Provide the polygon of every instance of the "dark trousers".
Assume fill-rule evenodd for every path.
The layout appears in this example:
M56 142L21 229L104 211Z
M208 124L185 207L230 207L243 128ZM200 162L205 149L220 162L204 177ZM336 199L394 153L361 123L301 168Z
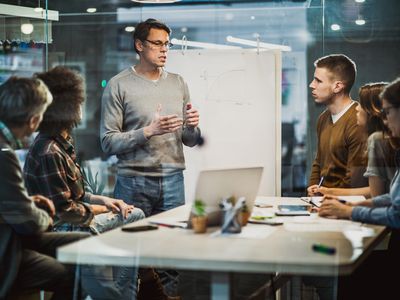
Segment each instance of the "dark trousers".
M14 284L12 295L20 291L41 289L42 290L54 292L52 299L65 299L72 300L74 283L74 267L65 265L55 259L57 247L73 242L91 235L84 233L44 233L35 236L23 237L22 240L23 250L18 274Z

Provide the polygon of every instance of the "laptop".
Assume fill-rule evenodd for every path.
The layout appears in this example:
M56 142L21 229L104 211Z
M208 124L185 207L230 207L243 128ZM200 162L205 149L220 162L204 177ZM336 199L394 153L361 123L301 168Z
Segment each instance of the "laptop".
M245 202L251 213L259 188L262 176L263 168L261 167L253 167L251 168L219 169L217 170L205 170L200 172L196 186L195 199L200 199L205 203L208 220L208 226L218 226L222 224L222 212L220 207L221 199L233 196L237 199L241 197L245 197ZM191 213L187 224L187 228L191 228L191 223L192 213Z

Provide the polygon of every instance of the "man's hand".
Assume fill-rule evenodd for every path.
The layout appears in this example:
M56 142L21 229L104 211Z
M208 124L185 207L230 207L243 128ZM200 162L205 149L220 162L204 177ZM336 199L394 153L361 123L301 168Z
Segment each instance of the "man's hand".
M161 104L158 104L156 112L155 112L153 120L149 126L144 127L144 134L147 139L155 135L161 135L174 132L181 128L183 124L183 120L176 115L177 114L171 115L161 116L160 113L162 108Z
M53 202L49 199L41 195L34 195L30 197L37 207L38 207L46 211L49 215L49 216L53 218L55 215L55 208Z
M343 204L339 201L339 197L326 195L323 198L321 207L319 209L319 215L323 217L335 217L341 219L351 219L352 207L353 206L349 203Z
M191 103L187 103L186 108L186 115L185 122L186 126L195 128L196 127L198 126L199 122L199 114L198 110L192 107Z

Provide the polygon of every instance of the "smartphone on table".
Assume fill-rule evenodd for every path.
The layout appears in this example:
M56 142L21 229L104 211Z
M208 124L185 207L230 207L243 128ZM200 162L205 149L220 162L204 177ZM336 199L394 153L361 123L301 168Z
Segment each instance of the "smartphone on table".
M121 228L122 231L131 232L138 232L143 231L154 230L158 229L158 226L156 225L149 224L147 225L133 225L125 226Z

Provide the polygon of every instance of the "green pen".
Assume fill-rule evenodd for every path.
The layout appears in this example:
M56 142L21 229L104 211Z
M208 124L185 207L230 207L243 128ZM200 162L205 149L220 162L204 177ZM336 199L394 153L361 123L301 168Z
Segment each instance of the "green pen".
M313 244L312 246L312 250L316 252L320 252L320 253L332 255L336 253L336 248L320 244Z

